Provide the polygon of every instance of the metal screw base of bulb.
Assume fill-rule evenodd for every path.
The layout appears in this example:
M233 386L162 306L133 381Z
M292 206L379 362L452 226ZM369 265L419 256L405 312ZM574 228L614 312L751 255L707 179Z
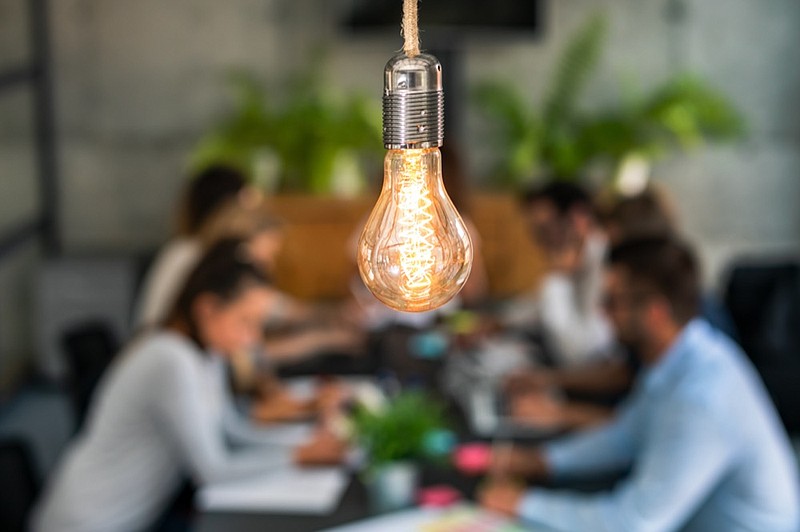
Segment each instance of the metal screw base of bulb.
M438 147L442 145L443 137L443 91L408 94L391 94L383 97L383 136L384 144L387 149L401 149Z
M386 149L423 149L441 146L443 142L444 122L444 99L441 78L441 65L435 57L424 53L410 58L404 54L399 54L391 59L386 65L384 73L383 122L383 140Z

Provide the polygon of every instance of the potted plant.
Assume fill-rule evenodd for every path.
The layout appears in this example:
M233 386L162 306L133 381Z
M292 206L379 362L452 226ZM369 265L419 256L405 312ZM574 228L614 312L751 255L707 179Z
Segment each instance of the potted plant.
M405 391L389 399L377 394L358 394L350 419L352 438L364 451L364 469L363 480L367 486L373 508L378 513L398 509L412 504L418 486L420 461L440 459L448 455L454 443L454 437L446 428L443 406L423 392Z
M650 93L641 95L622 90L623 98L616 105L597 111L585 111L578 105L600 57L605 33L605 20L597 14L572 38L560 59L558 68L541 107L532 106L509 83L487 82L479 84L474 92L474 101L494 129L497 155L493 172L495 183L507 187L517 188L536 178L547 177L562 180L577 180L587 177L591 169L599 170L600 178L620 187L634 172L647 178L651 161L673 150L700 145L704 140L723 141L738 138L745 131L742 118L726 97L696 76L682 75L670 79Z

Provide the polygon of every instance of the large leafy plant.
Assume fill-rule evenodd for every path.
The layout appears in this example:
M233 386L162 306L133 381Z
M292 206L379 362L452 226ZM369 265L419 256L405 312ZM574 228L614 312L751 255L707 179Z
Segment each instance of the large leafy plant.
M743 119L725 96L695 76L683 75L671 79L649 94L635 95L621 91L623 96L618 104L599 111L587 112L578 105L600 58L606 30L604 17L597 15L590 19L570 41L559 61L557 71L542 103L538 107L528 101L509 83L483 82L474 90L474 101L486 116L494 130L496 161L492 176L498 184L515 187L539 176L563 180L582 179L591 166L602 166L606 178L613 179L627 157L634 155L652 160L675 149L696 146L707 140L723 141L739 137L744 131Z
M264 172L273 174L272 188L282 191L298 191L324 194L338 191L342 173L357 174L355 178L360 180L378 164L382 153L380 111L378 103L359 95L337 95L327 89L320 77L318 65L269 91L252 76L241 72L230 76L235 95L235 104L231 113L199 141L191 156L191 166L196 170L218 163L233 165L257 180ZM364 183L349 183L348 188L357 188Z

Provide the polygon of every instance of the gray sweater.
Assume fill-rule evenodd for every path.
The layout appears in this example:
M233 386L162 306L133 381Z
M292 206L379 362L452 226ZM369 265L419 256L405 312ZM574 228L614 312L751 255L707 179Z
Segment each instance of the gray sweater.
M184 336L170 332L157 332L133 344L119 359L101 384L86 427L68 450L34 514L33 531L139 531L150 525L163 510L186 475L200 485L256 475L290 463L290 449L274 445L232 451L227 444L237 436L230 423L231 404L220 357L202 352Z

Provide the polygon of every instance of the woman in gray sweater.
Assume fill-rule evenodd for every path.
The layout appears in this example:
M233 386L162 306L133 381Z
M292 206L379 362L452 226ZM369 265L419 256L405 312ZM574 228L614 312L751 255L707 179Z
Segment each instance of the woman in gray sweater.
M241 257L241 242L228 240L219 243L207 253L190 276L163 327L138 339L121 355L101 385L87 425L66 454L33 517L34 531L124 531L145 529L161 514L186 475L199 485L263 474L290 463L309 464L333 463L340 460L344 449L334 438L323 434L307 445L294 450L274 445L232 449L228 445L237 435L230 430L225 413L231 411L224 371L224 358L258 341L262 319L275 296L262 272Z

